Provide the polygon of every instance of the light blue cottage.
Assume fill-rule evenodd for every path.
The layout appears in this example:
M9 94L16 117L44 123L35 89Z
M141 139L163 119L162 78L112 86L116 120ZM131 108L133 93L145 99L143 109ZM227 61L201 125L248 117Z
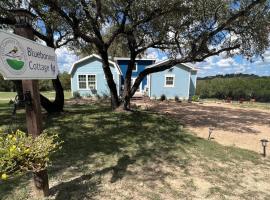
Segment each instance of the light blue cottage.
M146 95L152 98L160 98L163 94L169 99L173 99L176 95L181 99L188 99L194 95L195 95L197 75L197 70L190 64L178 64L170 69L148 75L143 81L140 87L136 93L137 96ZM97 94L101 96L110 94L106 79L103 70L101 57L95 54L93 54L74 63L69 73L71 74L71 86L72 94L78 92L82 96L93 96ZM129 58L115 58L115 62L109 61L111 70L117 87L117 91L120 96L121 93L121 88L123 88L125 73L129 62ZM154 59L138 59L136 62L136 66L132 73L132 84L140 72L147 68L159 66L170 61L167 60L156 63Z
M80 94L80 96L90 96L101 95L99 96L106 95L104 94L109 95L110 94L109 90L103 70L101 57L95 54L91 55L79 60L73 64L69 72L71 76L71 91L74 96L75 91L76 92ZM115 62L111 61L109 61L110 67L117 87L118 93L119 94L120 89L121 71L119 67Z
M186 100L195 95L197 75L197 71L193 65L189 64L179 64L169 69L164 71L151 74L148 77L148 94L150 98L160 98L160 96L165 95L167 99L172 99L176 97L177 96L181 99L186 99ZM169 60L164 60L166 61L159 62L155 64L148 66L148 68L152 67L156 67L163 64L167 62L169 62Z

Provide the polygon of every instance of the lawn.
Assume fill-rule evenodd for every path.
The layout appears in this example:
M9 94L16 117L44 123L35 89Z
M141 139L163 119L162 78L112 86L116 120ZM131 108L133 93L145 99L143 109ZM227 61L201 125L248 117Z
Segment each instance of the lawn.
M4 103L10 101L8 100L13 100L15 98L16 94L16 92L0 92L0 104L1 102ZM53 91L48 91L44 92L41 92L41 94L43 94L45 96L50 99L54 99L55 95L55 92ZM65 99L70 99L71 97L71 93L70 91L66 91L64 93L65 95Z
M52 157L53 165L49 167L51 195L49 199L63 200L74 199L157 199L270 199L270 188L269 177L270 163L269 159L264 159L257 153L232 147L226 147L212 141L208 141L197 137L187 131L179 122L161 115L144 111L138 111L131 113L112 112L107 104L90 102L82 105L68 103L65 108L65 112L60 115L44 116L44 127L51 132L58 132L64 143L62 149ZM0 182L0 199L31 199L30 186L31 174L4 182ZM0 104L0 128L7 128L11 121L9 107L5 104ZM20 127L24 130L24 115L21 111L17 117L16 128Z

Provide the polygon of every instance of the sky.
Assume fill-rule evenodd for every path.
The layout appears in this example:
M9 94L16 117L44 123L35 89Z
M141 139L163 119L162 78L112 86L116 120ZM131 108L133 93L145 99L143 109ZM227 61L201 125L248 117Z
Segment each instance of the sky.
M227 58L221 55L219 56L215 56L207 58L204 62L197 63L193 64L198 68L198 77L213 76L219 74L231 74L238 73L251 74L255 74L261 76L270 76L270 48L263 54L264 60L260 58L254 59L252 63L240 56L236 56L232 58ZM79 59L73 52L68 50L67 48L63 47L64 48L57 49L56 52L58 59L58 66L61 72L65 71L69 71L73 63ZM157 59L157 62L163 60L167 58L164 54L154 49L150 49L147 53L147 58L153 58Z

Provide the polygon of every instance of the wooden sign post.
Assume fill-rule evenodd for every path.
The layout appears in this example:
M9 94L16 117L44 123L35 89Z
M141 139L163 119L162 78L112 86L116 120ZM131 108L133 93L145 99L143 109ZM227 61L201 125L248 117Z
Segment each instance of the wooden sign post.
M30 91L31 97L31 107L26 106L26 119L28 134L31 134L34 138L41 134L42 130L42 117L40 99L38 80L22 80L23 94ZM47 171L46 169L38 172L34 172L33 178L34 190L36 197L40 197L38 198L49 196L49 183ZM21 21L16 21L18 22L15 27L15 34L34 41L34 35L32 29L30 25ZM16 14L19 19L22 15L26 18L28 17L30 22L32 18L31 14L22 9L18 9Z
M11 34L0 30L0 71L3 75L4 79L15 80L21 90L21 86L22 84L23 91L18 91L20 100L27 99L26 107L26 118L28 134L31 134L34 138L40 135L42 131L42 118L38 80L39 79L56 79L58 73L56 61L56 55L54 49L41 45L33 41L34 39L34 35L31 27L33 18L31 13L24 9L13 10L16 18L15 34ZM49 187L47 170L45 170L34 172L34 191L39 199L45 196L49 196Z

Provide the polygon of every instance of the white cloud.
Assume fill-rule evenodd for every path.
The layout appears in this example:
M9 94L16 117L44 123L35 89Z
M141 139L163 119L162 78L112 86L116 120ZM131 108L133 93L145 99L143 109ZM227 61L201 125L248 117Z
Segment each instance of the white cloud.
M234 59L232 58L225 58L227 59L222 59L217 62L216 64L218 67L227 68L225 67L230 67L238 65Z
M69 70L74 62L78 60L78 58L73 52L69 50L65 47L64 47L57 49L56 52L57 57L58 65L60 71L69 71Z

